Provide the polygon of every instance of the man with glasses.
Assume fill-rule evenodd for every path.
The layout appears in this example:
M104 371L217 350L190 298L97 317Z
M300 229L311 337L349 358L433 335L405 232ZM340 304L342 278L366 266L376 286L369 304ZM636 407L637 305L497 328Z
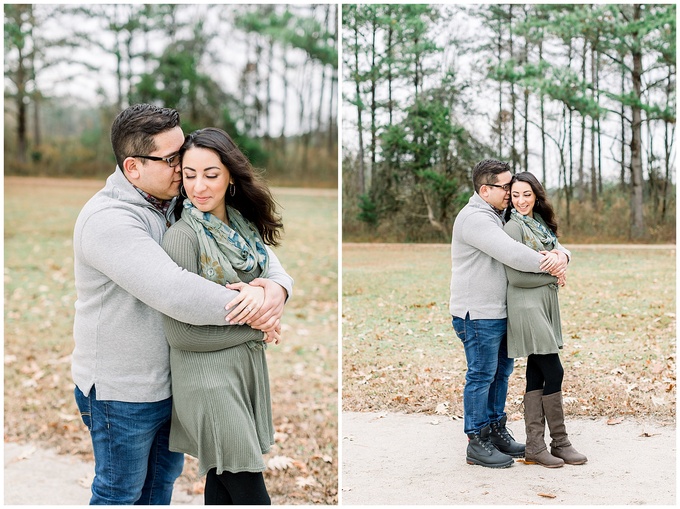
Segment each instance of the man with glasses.
M455 219L451 246L452 266L450 309L454 330L463 343L467 364L466 382L464 390L464 430L468 437L466 462L493 468L510 467L513 463L513 457L524 457L525 445L516 442L506 427L507 418L505 408L509 377L513 369L514 360L507 356L506 265L524 272L546 272L559 277L566 269L569 254L567 250L539 253L509 237L504 231L502 213L509 204L512 175L508 163L495 160L483 160L476 165L472 174L475 193Z
M90 199L79 214L74 231L74 264L77 295L74 329L75 346L72 363L76 402L91 435L95 459L91 504L149 505L170 504L173 485L183 468L183 455L168 450L171 408L169 348L163 330L163 314L192 325L229 325L243 306L239 292L232 291L177 266L160 246L164 233L174 221L173 211L179 193L181 178L178 152L184 140L177 110L142 104L129 107L118 115L112 124L111 139L117 167L102 189ZM270 249L270 277L252 282L264 288L264 300L259 311L248 320L251 327L269 331L278 325L286 299L292 293L292 281Z

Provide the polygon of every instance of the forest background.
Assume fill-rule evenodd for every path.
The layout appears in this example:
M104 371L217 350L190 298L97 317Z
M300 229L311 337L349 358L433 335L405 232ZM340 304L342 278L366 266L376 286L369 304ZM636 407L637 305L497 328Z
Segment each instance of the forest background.
M559 218L562 242L675 242L676 6L671 4L587 5L343 5L343 241L449 242L454 218L472 194L471 170L480 159L495 158L508 161L514 172L531 171L545 184Z
M4 441L51 449L91 462L91 441L73 400L70 369L75 291L73 279L73 225L80 209L116 168L108 133L114 117L129 104L147 102L178 109L185 135L201 127L214 126L227 130L272 187L287 230L278 256L295 281L295 295L283 316L284 343L271 352L270 368L276 445L265 459L267 488L275 504L336 504L338 499L338 321L338 191L338 9L336 5L45 5L13 4L4 6L4 218L4 283L5 306L4 363ZM176 488L198 498L204 488L195 460L188 457ZM91 478L77 481L89 488Z
M336 5L84 5L16 5L4 6L5 107L4 155L6 175L105 177L116 167L109 140L109 128L117 113L132 103L149 102L178 109L185 134L207 125L223 128L234 138L256 167L266 170L265 177L275 185L337 187L338 14Z

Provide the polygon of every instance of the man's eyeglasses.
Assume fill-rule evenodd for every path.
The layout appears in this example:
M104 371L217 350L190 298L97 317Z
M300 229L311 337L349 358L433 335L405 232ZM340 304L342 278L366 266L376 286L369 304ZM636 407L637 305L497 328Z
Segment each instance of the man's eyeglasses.
M492 184L486 183L488 184L482 184L484 185L499 188L506 192L507 192L510 190L511 186L511 184L506 184L502 185Z
M175 167L180 163L179 153L166 158L155 156L138 155L134 155L130 157L136 157L150 160L155 161L164 161L171 167Z

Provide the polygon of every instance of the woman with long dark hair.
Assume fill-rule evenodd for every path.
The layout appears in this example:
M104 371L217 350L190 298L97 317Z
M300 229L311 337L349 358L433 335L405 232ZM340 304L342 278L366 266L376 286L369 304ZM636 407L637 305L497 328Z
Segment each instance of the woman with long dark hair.
M558 295L558 287L567 283L564 277L560 279L548 274L524 273L506 266L508 280L507 301L508 324L507 329L508 358L527 357L526 380L526 390L524 398L526 437L525 463L538 464L550 468L560 467L565 464L584 464L588 459L575 450L569 441L565 426L562 395L563 369L558 352L563 346ZM543 187L532 173L524 172L515 175L511 182L511 201L506 211L506 223L504 228L510 237L538 251L550 251L558 245L558 227L554 212ZM552 437L551 452L547 451L544 438L546 420Z
M163 240L163 247L179 266L246 295L231 313L231 325L199 327L166 318L164 324L170 348L173 403L170 450L198 457L200 475L206 475L205 503L212 505L262 505L271 503L262 474L265 467L262 455L274 444L269 382L265 348L266 343L280 341L280 325L277 320L257 315L269 285L280 285L290 294L292 282L289 277L269 280L269 264L276 257L267 245L278 245L282 226L275 202L267 186L225 131L214 128L204 128L188 135L180 151L182 174L181 196L185 198L179 210L181 217L168 231Z

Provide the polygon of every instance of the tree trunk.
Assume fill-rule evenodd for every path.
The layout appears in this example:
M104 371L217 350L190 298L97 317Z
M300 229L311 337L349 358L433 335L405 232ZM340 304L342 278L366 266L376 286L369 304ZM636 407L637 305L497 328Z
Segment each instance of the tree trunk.
M264 108L265 124L265 131L264 136L265 140L269 140L271 133L271 105L272 101L271 94L271 83L274 72L273 68L274 54L274 40L270 37L268 40L267 73L266 82L266 96Z
M633 95L636 100L632 106L631 147L631 236L632 240L641 240L645 234L645 227L643 213L643 178L641 144L641 109L638 104L641 99L642 54L637 33L633 33L633 37L636 42L632 54L633 63L632 78ZM641 15L641 6L637 3L633 8L635 22L639 22Z
M35 147L39 147L41 143L40 113L40 105L39 92L35 91L37 92L33 96L33 129L34 135L33 144Z
M376 163L377 139L377 102L376 97L377 83L376 58L378 51L376 43L378 28L377 11L373 9L372 28L371 53L371 68L370 91L371 140L370 145L370 157L371 159L368 189L371 190L372 180L375 173Z
M331 70L331 82L329 112L328 128L327 147L329 155L332 152L337 143L336 122L336 111L335 98L337 87L337 66L333 66ZM338 19L339 15L337 6L336 5L334 16L334 35L333 39L334 43L334 47L337 47L338 35Z
M388 61L387 76L388 100L388 107L389 121L388 125L391 127L393 124L393 100L392 96L393 76L392 72L393 46L393 42L394 32L393 23L391 23L391 9L390 12L390 17L388 25L387 42L387 57Z
M591 158L590 156L591 176L590 188L591 194L591 202L593 210L597 210L598 206L597 178L596 157L596 123L597 121L595 117L591 117L590 142ZM595 46L591 46L591 82L594 83L596 82ZM596 91L592 89L591 98L594 102L596 99Z
M283 57L283 70L282 74L283 84L283 97L281 102L282 110L282 124L280 136L281 140L285 140L285 132L287 116L288 92L289 86L288 77L288 67L287 52L284 48L282 59Z
M359 73L360 66L359 53L359 29L355 23L354 30L354 51L355 73L355 88L357 112L357 130L359 145L358 161L359 165L359 194L366 194L364 150L362 116L361 95L361 91Z
M498 143L498 154L499 160L503 158L502 152L503 142L503 98L502 81L499 79L498 114L498 126L499 130ZM497 49L498 51L498 65L501 66L503 61L502 60L502 20L499 15L498 24L499 24L498 31Z
M546 183L546 142L545 119L544 96L541 92L540 97L540 109L541 131L541 150L542 178L542 182L545 187ZM539 66L542 62L543 58L543 43L542 38L539 42Z
M17 126L17 156L18 162L26 163L27 141L27 105L24 100L26 96L26 87L27 71L25 68L24 57L20 48L19 51L16 83L17 87L16 105L18 119Z
M624 101L621 101L621 109L620 113L621 117L621 150L620 173L620 187L622 191L626 188L626 166L625 162L626 132L625 109ZM622 69L621 76L621 96L625 96L625 90L626 76Z
M511 82L511 152L512 170L514 174L517 170L518 156L516 144L516 98L514 78ZM512 24L513 20L513 5L509 4L509 57L514 59L514 51L513 28Z
M585 115L581 114L581 130L580 151L580 155L578 173L578 191L577 195L579 200L583 199L585 194L585 168L584 170L585 162L585 142L586 120ZM582 60L582 76L583 82L587 82L586 69L587 43L584 39L583 45Z
M667 208L667 201L668 185L670 180L671 158L671 153L675 128L673 127L671 132L669 135L669 122L664 119L664 149L665 177L663 186L662 209L661 220L664 221L665 219ZM667 95L666 100L666 108L670 107L669 106L671 94L675 93L672 80L672 71L669 67L668 82L666 90Z
M321 133L323 123L322 119L322 115L326 82L326 65L322 63L322 72L320 80L320 94L318 111L317 120L317 132ZM325 20L324 25L327 30L328 28L330 17L330 5L325 5Z
M528 162L528 156L529 152L528 145L529 115L529 89L525 86L523 91L524 99L524 127L523 131L524 135L523 140L523 171L529 171ZM528 36L525 40L523 59L524 66L528 64L529 42ZM529 22L529 15L526 5L525 8L525 22Z
M601 139L602 133L600 128L601 124L600 116L598 114L597 123L597 166L598 188L598 194L601 196L603 192L602 173L602 151L601 149L602 143ZM600 90L599 85L600 81L600 77L599 73L600 69L600 52L596 51L596 80L597 104L600 105Z

